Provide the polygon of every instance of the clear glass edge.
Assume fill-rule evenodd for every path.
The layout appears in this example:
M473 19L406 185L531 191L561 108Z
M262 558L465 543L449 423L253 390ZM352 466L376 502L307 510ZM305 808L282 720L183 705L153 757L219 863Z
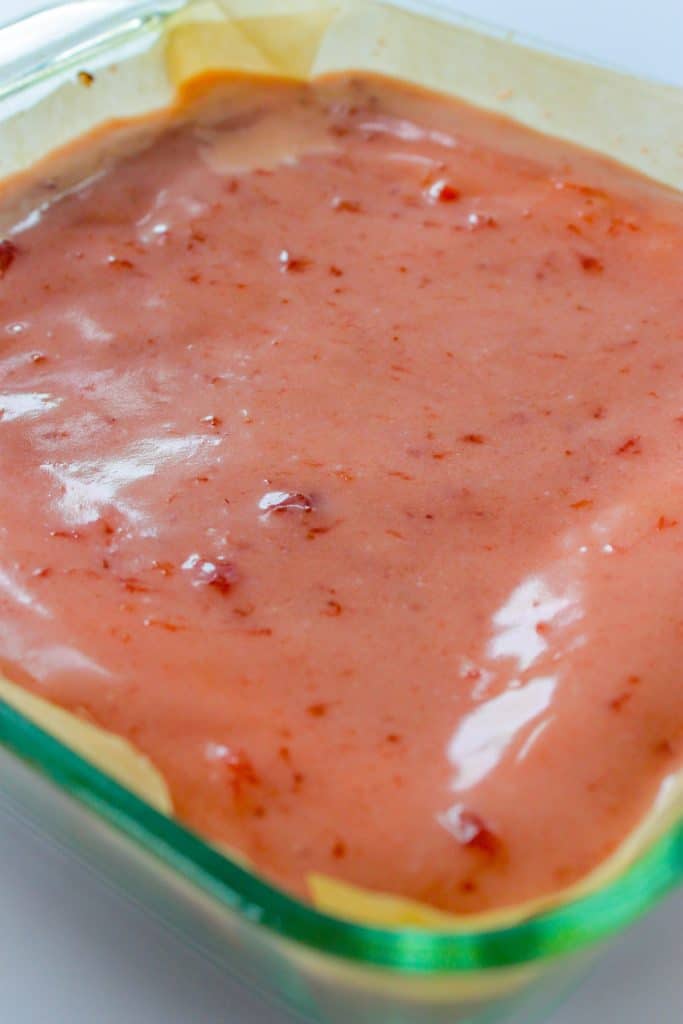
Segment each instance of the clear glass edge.
M0 699L0 744L231 910L280 935L322 953L374 967L424 975L510 967L578 952L622 930L683 881L683 819L677 822L616 879L592 893L508 927L481 931L455 932L422 928L381 928L358 924L322 913L280 889L204 842L198 835L159 812ZM18 62L16 67L0 68L0 99L27 89L137 34L160 33L168 16L186 4L175 0L142 1L113 11L93 24L91 40L64 38L39 51L38 59ZM398 0L395 4L434 19L444 18L486 35L509 36L515 44L547 51L565 59L604 64L487 23L432 3L408 3ZM50 10L52 4L27 17L0 27L0 34Z
M166 20L187 4L188 0L132 0L124 5L106 0L95 0L88 19L83 18L78 28L63 35L54 43L36 47L0 67L0 102L82 64L104 52L135 38L160 35ZM47 4L26 17L0 26L0 37L14 31L33 36L41 31L41 26L61 10L73 6L73 0L60 4Z
M676 824L617 879L596 892L510 927L478 932L447 932L418 928L384 929L357 924L324 914L283 891L215 849L177 821L162 814L5 703L0 700L0 744L127 835L233 911L285 937L328 954L372 966L417 973L461 972L518 965L578 951L625 927L683 879L683 821Z

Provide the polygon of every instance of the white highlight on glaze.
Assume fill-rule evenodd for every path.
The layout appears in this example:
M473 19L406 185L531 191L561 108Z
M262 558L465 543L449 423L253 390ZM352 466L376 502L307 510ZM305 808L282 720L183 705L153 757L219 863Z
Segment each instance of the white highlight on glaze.
M97 675L104 678L111 678L113 673L87 654L70 646L63 644L53 644L42 649L35 649L24 659L27 666L37 679L48 678L58 672L74 674L80 672Z
M200 586L206 582L211 580L218 567L218 563L204 558L199 553L193 553L185 559L180 568L185 571L196 570L198 578L194 580L194 586Z
M548 640L537 626L553 623L552 634L557 645L558 627L567 627L582 617L579 586L575 578L560 591L550 585L547 573L529 576L514 588L507 599L492 617L492 633L485 650L486 669L467 660L462 662L460 674L464 679L475 667L480 676L470 697L481 701L460 723L447 746L447 758L456 771L451 787L455 792L468 789L482 781L499 763L514 742L531 726L515 758L520 763L528 754L553 719L547 714L558 684L558 674L540 673L527 680L524 675L549 648ZM491 698L480 700L495 682L496 668L491 663L499 659L511 659L517 663L517 675L507 681L505 691ZM561 648L553 651L553 662L582 642L582 637L565 636Z
M291 497L291 493L287 491L271 491L264 494L259 501L258 504L259 509L266 512L280 505Z
M461 844L466 845L472 841L479 834L479 826L467 812L465 805L461 803L455 803L445 811L436 816L439 824Z
M420 154L395 152L397 153L390 153L382 158L394 162L413 164L421 167L434 169L444 166L441 162L432 158Z
M204 753L207 760L211 762L221 762L230 761L234 756L232 750L227 744L209 741L204 744Z
M368 132L386 134L405 142L412 142L429 141L446 148L452 149L456 147L457 143L455 138L442 131L426 129L409 120L396 118L385 117L380 121L370 121L362 122L359 126L360 130Z
M47 393L41 392L25 392L23 393L10 393L0 394L0 423L12 421L24 417L34 417L58 406L61 400Z
M117 457L68 463L45 463L40 466L64 488L56 503L65 521L70 524L84 524L97 520L103 507L113 504L131 520L140 522L145 516L122 497L121 492L135 482L155 475L163 469L195 456L204 448L215 447L221 440L203 436L190 435L176 438L151 438L135 443Z
M5 358L0 363L0 378L6 378L18 370L27 368L27 364L34 363L37 354L36 350L23 350ZM12 392L7 393L12 395Z
M185 559L181 565L181 569L186 570L190 570L194 568L201 560L201 556L197 553L193 553Z
M36 600L33 594L12 577L9 572L5 569L0 568L0 591L7 595L12 601L35 612L43 617L49 617L49 612L41 603Z
M168 189L161 189L157 194L151 209L136 221L137 235L137 240L141 243L146 245L163 241L171 228L173 219L170 215L168 210L169 202Z
M520 763L525 760L538 740L553 720L553 716L549 715L537 724L533 729L519 750L516 756L516 761Z
M472 787L484 779L497 765L520 731L536 719L549 708L557 685L557 676L539 676L522 686L509 690L481 704L463 719L447 747L447 755L456 772L451 788L455 791L462 791Z
M37 206L33 206L28 214L12 225L8 236L12 237L34 227L40 223L43 215L52 205L69 196L78 193L82 193L107 173L107 168L103 167L87 177L77 180L73 185L53 191L49 198L45 200Z
M468 658L462 658L459 673L461 679L468 681L474 681L470 696L472 700L479 701L484 698L489 687L496 675L491 671L480 666Z
M66 313L64 319L68 321L78 332L86 342L95 343L105 343L114 339L115 334L96 321L92 316L83 310L75 309Z
M574 620L580 614L578 606L578 595L574 593L555 594L541 577L532 576L517 586L505 603L493 616L494 634L487 647L487 656L494 659L508 657L517 660L520 673L527 670L547 648L547 641L537 630L538 625L549 621L563 613L563 624Z
M33 209L22 219L12 227L11 235L15 235L34 227L41 222L42 216L48 205L47 203L44 203Z
M200 133L201 140L200 155L213 172L219 174L243 174L255 169L272 170L280 166L293 166L309 155L334 155L340 151L338 144L330 137L326 120L316 111L302 109L286 121L279 117L270 117L268 110L253 111L251 117L247 116L242 125L215 126L202 129Z

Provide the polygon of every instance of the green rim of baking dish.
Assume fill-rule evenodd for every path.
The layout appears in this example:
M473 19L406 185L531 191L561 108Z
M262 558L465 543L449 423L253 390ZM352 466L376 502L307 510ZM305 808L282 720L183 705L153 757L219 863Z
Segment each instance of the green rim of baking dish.
M378 928L356 924L324 914L272 885L243 866L233 862L176 821L160 813L8 705L0 701L0 743L26 763L40 770L45 776L231 910L268 929L319 952L371 965L418 973L462 972L521 964L582 949L621 929L656 903L665 893L683 880L683 822L679 821L623 874L594 893L510 927L474 932L448 932L417 928Z

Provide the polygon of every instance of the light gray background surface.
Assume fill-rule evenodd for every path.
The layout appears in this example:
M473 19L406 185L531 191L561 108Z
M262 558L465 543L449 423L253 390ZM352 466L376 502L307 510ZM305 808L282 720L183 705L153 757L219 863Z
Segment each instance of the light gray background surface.
M0 812L0 1021L16 1024L285 1024L287 1017L213 968L168 932L28 828ZM535 0L452 0L453 8L642 74L683 85L683 0L574 0L570 4ZM551 1017L550 1024L679 1024L683 1019L683 895L678 894L636 926L611 949L580 990ZM47 4L38 0L0 0L0 23Z

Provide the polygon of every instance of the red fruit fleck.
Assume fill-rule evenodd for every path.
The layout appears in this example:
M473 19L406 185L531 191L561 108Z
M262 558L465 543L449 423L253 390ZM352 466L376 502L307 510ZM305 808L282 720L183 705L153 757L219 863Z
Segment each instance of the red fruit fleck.
M608 232L609 235L619 235L624 229L632 232L637 232L641 230L638 224L631 220L616 217L612 219Z
M485 439L483 435L476 433L469 433L462 436L461 440L468 443L481 445L485 443Z
M222 594L227 594L238 581L239 576L233 563L223 559L199 560L194 567L195 573L195 583L200 586L209 586Z
M479 814L461 805L447 812L446 828L464 847L492 856L499 855L502 851L502 841Z
M125 590L133 593L140 592L144 593L149 591L149 588L139 580L132 577L122 579Z
M473 212L468 215L467 224L469 230L476 230L484 228L496 228L499 226L497 220L493 217L489 215L476 212Z
M159 628L169 632L176 632L184 630L188 628L183 625L172 621L153 618L147 618L143 620L143 625L146 627L150 627ZM121 610L132 610L132 606L121 606Z
M332 848L332 856L336 859L341 859L346 856L347 849L346 844L341 840L337 840L334 844Z
M628 454L637 455L642 453L640 440L640 436L634 436L629 438L616 449L616 455L623 455Z
M310 265L311 261L307 259L294 257L291 254L288 249L281 249L279 256L280 271L285 272L300 272L306 269Z
M489 855L497 855L501 850L501 840L491 829L486 826L481 818L472 812L468 812L471 826L476 830L472 836L465 844L468 847Z
M347 199L335 195L331 204L334 211L357 213L361 211L361 205L359 201Z
M657 524L657 529L660 531L673 528L678 525L678 521L674 519L668 518L663 515L659 517Z
M309 540L315 540L318 536L323 535L329 532L332 528L332 526L322 526L310 528L307 532L306 537Z
M571 190L576 191L585 196L591 198L599 198L604 199L608 198L607 192L601 189L581 183L563 180L555 180L554 187L558 190Z
M221 418L215 415L211 414L201 418L201 422L208 425L213 427L217 427L221 426L222 422Z
M632 692L624 691L618 695L609 702L609 708L617 712L620 711L633 695Z
M245 752L240 750L236 751L229 750L224 760L229 772L230 782L234 795L238 797L245 786L255 786L260 784L261 780L251 760Z
M578 510L591 507L593 503L591 499L582 499L570 504L571 508Z
M323 614L330 617L337 617L341 615L343 610L341 605L338 601L331 599L327 601Z
M601 260L596 257L584 254L578 254L579 261L583 270L589 273L602 273L604 266Z
M307 711L310 716L318 718L323 717L326 715L328 709L328 705L324 703L316 703L308 706Z
M9 240L2 240L0 243L0 279L2 279L12 264L19 251L17 246Z
M455 202L459 200L461 196L460 191L446 180L441 179L434 182L426 189L427 198L434 202Z

